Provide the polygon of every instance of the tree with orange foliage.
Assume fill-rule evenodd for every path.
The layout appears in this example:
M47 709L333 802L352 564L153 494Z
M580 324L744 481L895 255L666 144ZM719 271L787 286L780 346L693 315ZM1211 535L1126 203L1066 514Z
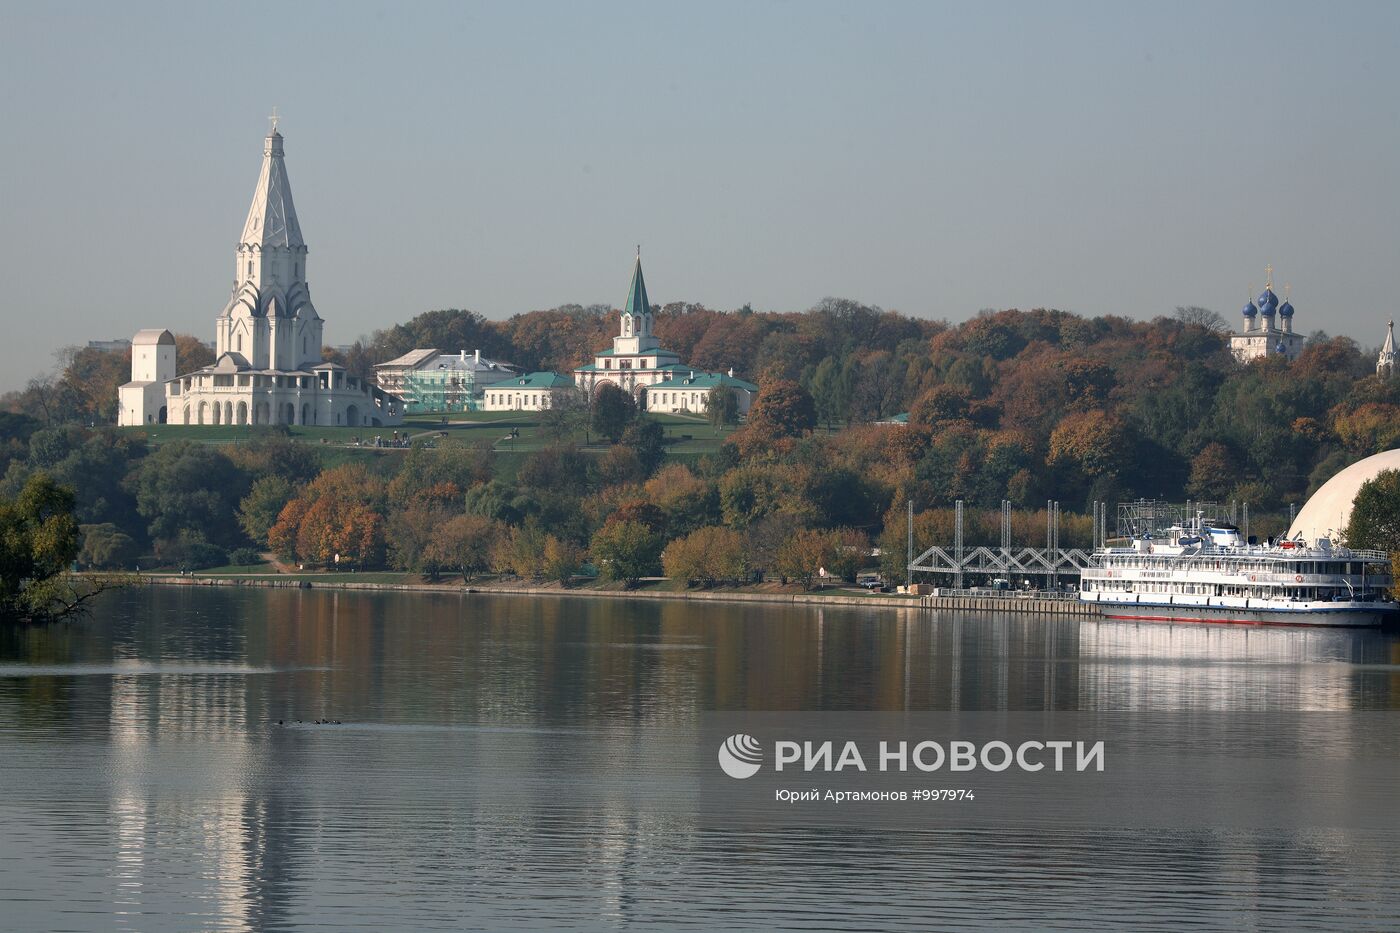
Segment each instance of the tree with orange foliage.
M1089 477L1117 476L1127 462L1131 452L1127 425L1121 417L1102 410L1070 413L1060 423L1051 435L1047 461L1050 465L1076 468Z

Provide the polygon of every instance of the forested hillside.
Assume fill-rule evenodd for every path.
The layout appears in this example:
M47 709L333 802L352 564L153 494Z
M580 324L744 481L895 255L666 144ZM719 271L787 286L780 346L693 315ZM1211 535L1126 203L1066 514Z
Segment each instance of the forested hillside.
M1068 511L1085 511L1091 501L1151 497L1239 500L1260 513L1297 503L1342 465L1400 443L1400 380L1377 380L1368 357L1351 340L1314 334L1297 362L1273 359L1242 365L1231 358L1219 319L1196 308L1146 322L1045 310L986 313L959 325L920 320L843 300L828 300L805 313L720 312L681 303L660 308L655 329L664 344L699 369L733 369L761 386L754 414L714 455L684 464L670 460L642 419L614 445L581 449L586 424L558 425L556 447L530 454L516 470L502 471L487 449L443 449L323 470L323 450L274 436L228 448L168 443L149 449L145 440L107 428L127 363L118 355L79 350L62 374L5 397L6 419L0 424L5 496L40 470L77 489L80 521L103 529L90 539L130 554L188 555L206 544L219 549L272 546L291 559L314 562L338 547L369 564L424 568L429 542L451 524L458 540L506 541L516 557L486 547L480 566L508 568L548 549L564 565L575 563L641 529L656 548L641 562L654 570L667 543L706 529L705 552L717 549L714 528L737 532L749 566L776 567L780 550L807 532L827 533L830 549L841 535L899 538L905 500L913 498L927 534L940 534L941 509L959 499L994 510L1003 498L1031 511L1053 497ZM570 369L610 342L618 314L600 307L569 306L493 322L467 311L432 311L359 342L340 360L360 373L415 346L473 350L529 368ZM907 426L876 423L907 410ZM1072 518L1066 534L1088 536Z

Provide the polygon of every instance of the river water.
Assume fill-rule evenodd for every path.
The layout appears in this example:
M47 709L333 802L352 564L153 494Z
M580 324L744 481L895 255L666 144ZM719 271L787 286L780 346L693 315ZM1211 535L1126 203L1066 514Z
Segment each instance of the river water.
M707 711L1102 710L1389 710L1400 706L1400 640L1380 633L1104 623L1054 618L737 604L156 587L114 593L78 624L0 632L0 928L17 930L468 929L844 929L1398 928L1394 850L1338 832L1032 832L1009 828L715 827L697 813L697 756L682 753Z

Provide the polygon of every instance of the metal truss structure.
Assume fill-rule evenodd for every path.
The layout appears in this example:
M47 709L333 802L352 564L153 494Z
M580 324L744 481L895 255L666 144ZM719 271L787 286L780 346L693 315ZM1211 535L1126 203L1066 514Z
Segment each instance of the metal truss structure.
M963 574L973 573L1006 577L1046 576L1053 581L1058 575L1077 576L1085 569L1095 566L1093 555L1080 549L997 548L981 546L965 552L933 546L920 553L909 567L914 571L952 574L960 580Z
M914 557L912 530L912 506L910 512L908 573L911 581L914 571L952 575L954 587L962 588L965 574L993 575L1006 578L1045 577L1048 585L1054 587L1059 576L1077 577L1086 569L1096 565L1092 551L1060 547L1060 509L1058 501L1051 500L1046 503L1046 548L1014 547L1011 543L1011 503L1003 500L1001 510L1001 541L999 547L978 546L969 550L964 547L964 503L959 499L955 504L954 542L951 547L934 545ZM1094 545L1101 548L1106 540L1106 505L1095 502L1094 507Z

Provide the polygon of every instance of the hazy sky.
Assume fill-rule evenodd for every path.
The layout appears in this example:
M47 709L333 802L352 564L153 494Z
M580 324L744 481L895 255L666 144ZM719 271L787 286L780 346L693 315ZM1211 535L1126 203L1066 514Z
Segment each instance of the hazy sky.
M336 345L431 308L466 307L495 318L571 302L622 302L635 243L641 242L651 299L798 311L831 294L917 315L961 320L986 307L1048 307L1146 318L1198 303L1235 319L1250 286L1259 292L1268 262L1292 289L1298 330L1325 329L1376 347L1395 308L1400 237L1400 4L740 3L65 4L0 2L0 122L4 135L0 214L5 320L20 336L0 344L0 388L12 388L49 366L56 347L159 325L209 338L232 285L234 251L258 172L267 113L278 107L316 304Z

